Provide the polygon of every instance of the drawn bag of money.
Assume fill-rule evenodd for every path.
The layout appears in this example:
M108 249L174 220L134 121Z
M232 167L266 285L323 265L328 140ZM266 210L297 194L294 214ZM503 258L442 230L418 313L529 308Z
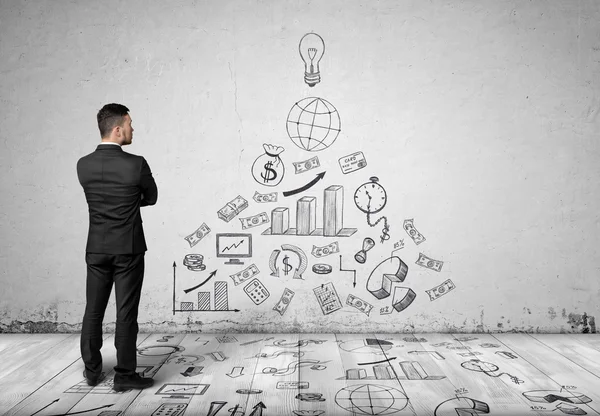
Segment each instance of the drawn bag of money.
M277 186L282 181L285 171L284 165L279 155L285 150L284 147L267 144L263 144L263 146L265 153L258 157L254 162L252 166L252 174L255 180L259 183L266 186Z

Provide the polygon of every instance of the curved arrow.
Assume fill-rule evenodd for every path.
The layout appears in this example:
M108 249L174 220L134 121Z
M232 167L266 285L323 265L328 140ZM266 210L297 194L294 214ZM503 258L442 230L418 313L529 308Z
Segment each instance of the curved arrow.
M204 281L197 285L191 288L187 289L184 290L185 293L189 293L189 292L199 288L205 284L213 277L216 275L217 270L216 270L212 272L211 273Z
M300 188L294 190L288 191L283 192L284 197L291 196L304 191L312 187L313 186L320 180L324 177L326 172L325 171L318 174L317 175L314 179L305 185Z

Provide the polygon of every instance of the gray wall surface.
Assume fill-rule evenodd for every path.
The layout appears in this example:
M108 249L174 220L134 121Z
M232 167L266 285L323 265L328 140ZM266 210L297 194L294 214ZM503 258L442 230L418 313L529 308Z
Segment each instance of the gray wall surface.
M129 107L135 130L133 144L123 150L146 157L159 188L158 204L142 209L148 250L139 321L141 331L345 332L456 331L596 332L600 278L600 3L596 1L197 1L20 1L0 1L0 330L4 332L79 331L85 304L85 245L88 223L87 205L75 171L77 159L93 151L100 140L95 115L104 104L116 101ZM295 228L298 198L314 196L316 227L324 227L324 190L334 184L343 187L343 226L357 231L348 237L262 235L274 223L271 210L285 207ZM305 112L323 110L326 102L332 114L320 114L314 132L324 133L323 117L342 126L335 141L319 151L305 149L293 142L287 128L311 123ZM217 233L252 233L253 253L242 265L228 265L216 253ZM276 187L255 180L251 166L264 152L264 143L283 147L284 177ZM321 81L310 88L304 80L305 67L299 52L300 39L311 31L323 37L325 50L319 65ZM374 175L387 192L386 207L369 217L356 206L353 194ZM409 268L403 282L393 282L389 296L379 299L366 287L397 271L396 256ZM270 294L258 305L244 290L252 279L240 282L247 267ZM226 223L217 212L239 195L249 205ZM362 151L367 166L343 174L339 159ZM211 231L193 247L185 238L205 223ZM363 265L354 259L367 236L375 241ZM327 174L307 191L287 197L282 194L311 182L320 171ZM317 156L319 167L297 174L295 164ZM187 307L198 309L198 292L204 292L210 311L172 312ZM114 329L114 292L105 317L106 331ZM277 202L258 203L256 194L277 193ZM410 221L425 240L413 240L405 226ZM231 311L215 311L215 290ZM200 289L183 292L208 278L213 269L218 273ZM330 274L313 273L314 264L328 264ZM331 245L333 253L318 258L319 247ZM269 173L261 158L257 176ZM419 261L420 253L440 262ZM198 256L207 269L197 270ZM301 279L297 269L308 263Z

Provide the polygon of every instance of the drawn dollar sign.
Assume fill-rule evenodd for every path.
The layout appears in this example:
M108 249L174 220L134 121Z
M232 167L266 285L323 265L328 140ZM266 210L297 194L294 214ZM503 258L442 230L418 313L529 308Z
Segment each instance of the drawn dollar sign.
M266 183L277 178L277 172L273 169L272 168L273 163L270 161L264 165L265 172L261 174L261 178L262 177L265 183Z
M381 238L380 243L382 243L390 239L390 236L388 232L389 230L389 226L382 228L382 235L379 237Z
M284 272L286 276L288 275L289 271L291 271L293 267L289 264L289 257L286 255L283 260L284 268Z

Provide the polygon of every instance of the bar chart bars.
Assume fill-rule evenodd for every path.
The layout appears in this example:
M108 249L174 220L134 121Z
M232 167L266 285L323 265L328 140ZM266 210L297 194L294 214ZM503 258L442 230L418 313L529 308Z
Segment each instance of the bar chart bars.
M197 294L197 303L188 301L180 301L180 309L175 309L175 312L187 312L210 311L230 311L229 306L228 282L224 281L215 281L213 293L206 291L199 291ZM213 294L214 292L214 305L212 302Z
M290 213L288 207L278 207L272 210L271 215L271 227L265 230L261 235L285 235L308 236L341 237L348 237L354 234L358 230L355 228L343 228L343 205L344 188L340 185L332 185L325 189L323 197L322 224L322 228L317 228L317 198L313 196L305 196L297 200L296 205L295 229L290 227Z

